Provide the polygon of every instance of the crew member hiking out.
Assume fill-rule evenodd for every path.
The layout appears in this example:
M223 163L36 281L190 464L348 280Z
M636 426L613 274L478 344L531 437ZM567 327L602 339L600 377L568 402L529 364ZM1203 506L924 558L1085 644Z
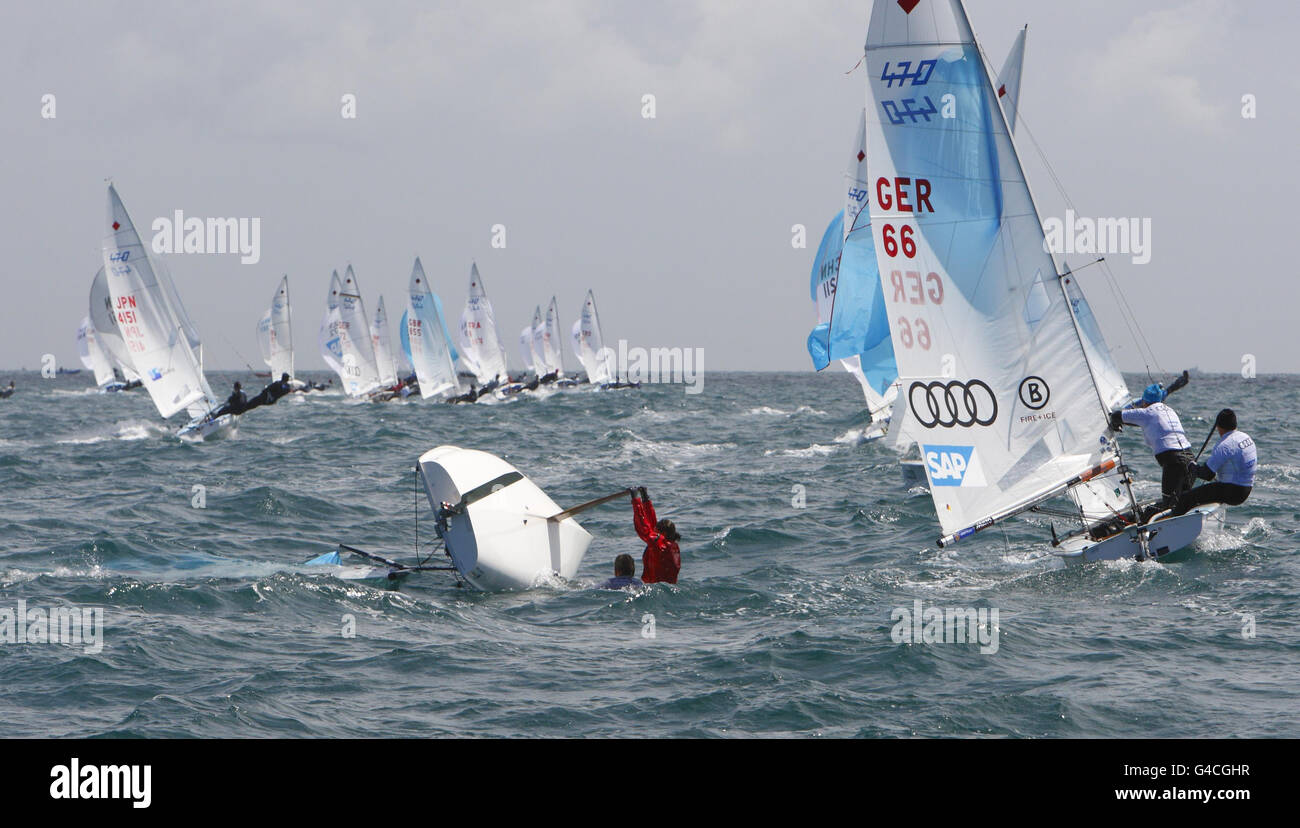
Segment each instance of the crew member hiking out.
M1110 427L1118 432L1124 424L1141 426L1145 441L1162 469L1161 491L1162 495L1161 507L1173 505L1181 494L1192 486L1191 468L1194 462L1189 443L1176 411L1163 402L1168 393L1156 382L1145 388L1142 398L1134 407L1112 413Z
M1205 465L1193 464L1193 473L1198 478L1213 481L1196 487L1181 495L1173 512L1174 516L1182 515L1196 506L1212 503L1221 503L1234 506L1244 502L1252 490L1257 460L1255 443L1247 434L1238 430L1235 412L1231 409L1222 409L1217 416L1215 426L1221 438Z
M670 519L658 519L645 487L639 487L631 495L634 518L634 525L639 537L647 544L643 556L642 582L647 583L665 582L672 584L676 583L681 564L680 551L677 541L681 538Z
M242 390L241 383L237 381L233 384L232 393L224 404L210 415L210 419L215 419L228 413L237 415L243 413L247 406L247 399L246 395Z

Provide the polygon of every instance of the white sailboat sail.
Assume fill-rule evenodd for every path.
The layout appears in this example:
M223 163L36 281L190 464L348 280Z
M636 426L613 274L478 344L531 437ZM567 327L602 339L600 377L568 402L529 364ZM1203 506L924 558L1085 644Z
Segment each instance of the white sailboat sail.
M114 187L111 183L108 189L108 231L103 244L105 278L112 300L115 317L133 364L161 415L168 418L181 410L188 410L192 417L204 416L217 406L201 370L199 359L201 344L169 278L160 279Z
M536 371L536 363L534 358L533 343L534 328L531 324L520 330L518 345L520 358L526 373Z
M108 355L100 345L96 336L94 327L90 317L86 315L78 328L77 337L79 357L83 365L94 373L96 384L102 388L118 380L112 362Z
M532 357L532 363L535 373L540 377L546 375L549 371L545 357L544 340L545 331L543 317L539 306L536 306L531 325L531 341L530 345Z
M381 386L370 330L371 321L367 315L358 280L350 263L342 277L338 311L349 335L345 341L345 354L349 353L346 346L349 342L361 378L360 385L367 386L365 393Z
M581 365L582 351L582 323L581 318L576 318L571 328L571 349Z
M475 262L471 268L470 282L466 306L461 316L460 337L462 359L474 374L480 384L486 385L498 380L504 381L508 380L504 348L501 344L496 325L492 306L487 297L484 285Z
M287 274L279 284L268 309L259 321L257 329L257 337L263 360L270 369L274 379L278 380L280 376L287 373L292 380L294 376L294 365L290 310Z
M1019 97L1028 26L1026 25L1018 34L997 78L997 94L1002 103L1009 130L1014 134L1016 123Z
M562 378L564 370L561 327L556 297L553 296L545 317L542 342L543 348L543 357L548 373L555 373Z
M874 5L866 46L872 231L901 383L899 411L918 440L945 543L958 539L1113 468L1115 455L1107 424L1108 407L1095 383L1069 297L1067 280L1044 244L1043 230L1003 111L960 0L911 0Z
M581 342L578 349L579 358L588 375L589 382L597 385L616 381L616 373L612 352L605 347L593 291L589 289L579 317Z
M409 287L409 304L406 328L410 350L409 355L419 382L422 398L456 395L461 392L452 354L444 333L436 299L432 292L418 256L411 275Z
M109 290L104 268L100 266L92 283L89 301L89 316L95 331L97 342L106 353L123 379L129 382L139 381L140 377L133 367L128 350L118 327L113 307L113 300Z
M375 360L378 379L381 387L390 388L397 384L396 367L392 351L387 315L382 294L377 305L376 313L370 328L370 334Z
M371 346L368 324L357 321L358 309L357 295L347 293L337 271L333 271L325 316L322 321L321 336L322 355L339 376L345 393L353 397L360 397L378 388L379 384L370 352ZM351 309L345 315L345 304L350 301Z

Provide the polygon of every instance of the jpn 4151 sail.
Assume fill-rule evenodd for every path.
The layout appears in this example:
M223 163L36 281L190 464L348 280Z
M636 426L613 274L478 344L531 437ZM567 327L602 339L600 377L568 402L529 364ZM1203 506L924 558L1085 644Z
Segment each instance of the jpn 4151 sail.
M236 418L228 414L215 418L210 416L219 406L202 371L202 344L166 269L149 256L113 184L108 187L107 233L103 245L105 283L111 298L114 316L131 359L159 413L165 418L185 410L192 420L178 432L178 436L201 439L233 430Z

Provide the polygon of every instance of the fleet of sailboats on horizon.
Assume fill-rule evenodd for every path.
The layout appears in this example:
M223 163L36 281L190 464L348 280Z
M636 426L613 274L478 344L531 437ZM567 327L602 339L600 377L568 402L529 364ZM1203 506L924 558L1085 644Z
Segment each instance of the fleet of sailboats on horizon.
M108 189L109 233L104 243L104 262L91 285L89 312L77 330L78 352L85 367L93 372L100 391L118 391L142 384L165 419L184 409L192 418L177 435L197 439L232 433L239 417L234 414L212 415L221 408L202 371L202 344L164 263L146 251L112 183ZM411 382L400 380L392 349L386 308L381 295L374 318L368 320L355 270L348 264L342 277L333 271L319 338L321 353L348 396L378 400L407 395L418 389L422 397L471 402L485 391L516 392L532 386L511 382L496 332L495 317L476 264L472 264L469 296L461 322L461 351L453 344L438 296L432 292L419 258L415 259L400 328L401 351L412 368L402 372ZM274 377L288 376L291 390L305 390L310 386L295 377L288 275L284 275L255 329L261 356ZM564 377L558 304L553 296L544 317L538 308L536 328L538 359L524 361L541 379L574 386L578 380ZM575 354L588 370L589 381L602 388L617 384L605 361L590 358L604 349L591 290L573 330ZM456 365L458 360L484 388L465 398Z
M813 273L813 293L820 315L808 347L818 369L837 359L861 377L873 423L880 421L888 394L894 394L888 429L894 449L917 448L946 546L1063 496L1080 528L1052 540L1055 551L1069 562L1164 556L1192 544L1208 521L1222 521L1223 507L1215 504L1175 517L1139 504L1108 417L1132 399L1076 278L1050 249L1013 140L1025 34L1023 30L996 85L973 35L962 0L877 0L872 10L865 49L867 103L845 205L824 238Z

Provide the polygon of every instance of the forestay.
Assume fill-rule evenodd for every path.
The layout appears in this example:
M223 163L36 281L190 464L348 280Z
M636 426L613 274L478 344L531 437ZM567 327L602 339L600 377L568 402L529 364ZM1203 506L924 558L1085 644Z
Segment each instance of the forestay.
M1044 235L1005 117L959 0L882 0L873 9L866 47L872 232L901 382L900 410L920 446L938 516L949 543L1103 471L1114 458L1107 434L1107 408L1093 378L1054 257L1045 251Z
M198 355L201 344L169 278L160 278L137 233L114 187L110 184L108 190L107 233L103 246L105 277L116 321L131 359L160 414L168 417L187 409L193 418L205 415L217 405L203 377Z

